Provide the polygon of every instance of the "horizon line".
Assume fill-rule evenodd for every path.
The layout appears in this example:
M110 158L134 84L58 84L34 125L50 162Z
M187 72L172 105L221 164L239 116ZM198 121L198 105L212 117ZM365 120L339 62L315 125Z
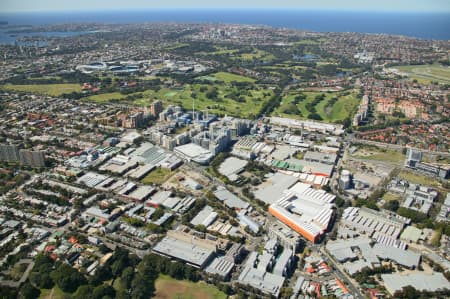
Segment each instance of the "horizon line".
M0 12L0 15L10 14L31 13L64 13L87 12L95 13L110 12L122 12L126 11L130 12L139 11L172 11L176 10L201 11L217 11L221 10L236 11L283 11L290 12L294 11L315 12L343 12L366 13L382 13L405 14L450 14L450 10L445 11L439 10L431 10L427 11L419 10L386 10L360 9L338 8L312 8L290 7L284 7L282 8L276 7L200 7L134 7L132 8L119 8L97 9L90 10L85 8L66 10L50 9L39 10L41 9L33 10L9 10Z

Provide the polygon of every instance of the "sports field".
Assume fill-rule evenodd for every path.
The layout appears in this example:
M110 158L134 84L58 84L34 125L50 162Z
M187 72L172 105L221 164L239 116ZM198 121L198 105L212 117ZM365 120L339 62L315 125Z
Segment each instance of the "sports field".
M419 82L428 84L432 81L434 82L438 82L446 84L450 84L450 67L443 66L438 64L431 65L419 65L397 66L392 67L397 69L401 72L407 74L410 79L415 79Z
M226 294L220 291L216 287L207 284L203 282L199 282L195 283L184 280L177 280L169 276L165 275L160 275L156 281L155 284L156 291L153 299L223 299L227 298Z
M80 92L82 87L78 84L30 84L24 85L10 84L6 84L2 86L1 85L0 89L12 91L26 92L54 96L59 96L65 93Z

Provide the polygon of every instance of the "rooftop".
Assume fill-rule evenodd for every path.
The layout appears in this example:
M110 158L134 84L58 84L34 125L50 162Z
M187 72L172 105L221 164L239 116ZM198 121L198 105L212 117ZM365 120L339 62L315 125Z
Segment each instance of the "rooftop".
M442 273L435 272L432 274L416 273L404 275L398 274L382 274L381 277L384 282L386 288L392 296L396 291L403 289L402 288L409 285L413 287L418 290L436 291L440 289L450 289L450 284L447 280Z
M178 259L186 262L194 266L202 268L206 263L213 255L213 251L202 247L198 246L167 236L159 242L153 249L155 252Z

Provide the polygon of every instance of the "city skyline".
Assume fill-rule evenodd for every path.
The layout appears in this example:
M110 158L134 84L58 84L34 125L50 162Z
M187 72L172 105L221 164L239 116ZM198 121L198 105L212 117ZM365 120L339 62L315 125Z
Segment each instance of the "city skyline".
M74 2L72 1L61 1L45 0L37 2L29 0L7 0L0 3L0 10L5 13L8 12L59 11L82 11L128 9L238 9L293 9L316 10L378 11L389 12L450 12L450 3L445 0L433 0L429 1L417 0L402 0L394 1L382 0L375 2L352 0L335 1L331 0L307 1L280 0L275 3L273 1L265 0L257 1L251 0L243 1L231 0L226 2L226 4L202 0L190 1L188 6L185 1L177 0L164 1L163 3L154 1L132 0L126 2L115 0L106 2L101 0L93 1L82 0Z

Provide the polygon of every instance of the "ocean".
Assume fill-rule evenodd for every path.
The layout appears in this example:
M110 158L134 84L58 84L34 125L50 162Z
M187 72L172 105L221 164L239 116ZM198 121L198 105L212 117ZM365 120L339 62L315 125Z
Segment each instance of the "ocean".
M258 24L281 28L300 29L321 32L349 32L394 34L427 39L450 40L450 13L405 13L383 12L340 11L270 10L254 10L246 9L242 10L228 9L224 10L200 9L186 9L180 10L170 9L158 10L143 10L88 12L68 12L4 13L0 13L0 21L6 21L11 25L39 25L65 23L76 23L87 22L112 23L171 22L200 23ZM10 43L11 39L7 40L0 35L0 43Z

